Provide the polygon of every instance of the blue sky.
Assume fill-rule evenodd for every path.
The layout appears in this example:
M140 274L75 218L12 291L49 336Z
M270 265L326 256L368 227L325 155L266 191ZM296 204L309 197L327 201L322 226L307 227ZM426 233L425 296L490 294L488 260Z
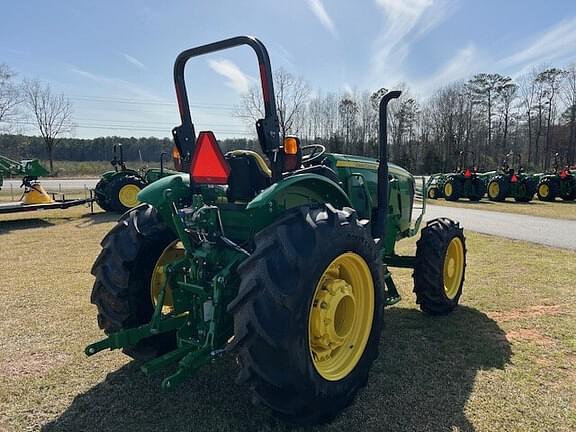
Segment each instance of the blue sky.
M405 81L415 94L424 97L443 84L468 77L477 72L496 72L517 76L534 65L547 64L562 66L576 61L576 0L492 0L317 0L269 1L259 0L165 1L106 0L90 1L9 1L3 5L0 32L0 63L6 63L21 77L39 78L70 97L74 105L75 136L88 137L107 135L136 136L169 136L171 127L179 124L172 81L172 65L177 54L186 48L241 34L255 35L267 45L274 67L282 67L305 78L314 89L326 91L372 90ZM200 129L212 129L221 138L246 133L247 127L233 115L241 93L257 79L256 60L248 48L240 48L197 59L189 64L187 71L193 118Z

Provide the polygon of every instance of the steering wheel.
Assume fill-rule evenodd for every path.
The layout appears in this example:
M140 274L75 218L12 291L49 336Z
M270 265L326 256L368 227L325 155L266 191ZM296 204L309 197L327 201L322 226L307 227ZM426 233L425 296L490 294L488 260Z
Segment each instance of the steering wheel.
M302 158L302 165L306 166L310 166L314 162L318 160L325 154L326 150L325 145L317 144L302 146L301 149L303 155Z

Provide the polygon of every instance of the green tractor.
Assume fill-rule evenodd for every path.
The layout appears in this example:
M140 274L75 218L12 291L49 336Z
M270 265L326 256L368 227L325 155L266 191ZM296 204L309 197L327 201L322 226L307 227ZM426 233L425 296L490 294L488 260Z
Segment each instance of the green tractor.
M446 174L438 174L430 177L428 182L427 193L428 198L436 199L435 198L442 197L449 201L457 201L461 198L466 198L472 201L478 201L483 197L486 192L486 182L478 173L477 167L474 160L474 153L470 151L460 151L458 157L458 163L455 172ZM472 163L470 163L468 156L471 156Z
M558 153L555 153L554 158L553 170L550 172L544 173L540 175L537 187L537 195L540 201L545 201L552 202L558 197L566 201L574 201L576 198L576 178L570 169L570 163L568 163L560 170L561 163Z
M101 175L101 177L94 190L94 198L96 202L103 210L114 212L123 213L136 206L140 203L137 197L139 192L149 184L161 178L178 173L178 171L169 170L164 167L164 158L166 153L162 153L160 159L160 168L148 168L144 167L138 171L128 168L125 163L121 144L114 144L113 149L113 160L110 162L114 169ZM117 148L119 151L119 159Z
M172 365L171 374L162 381L162 389L174 389L204 365L228 353L236 356L239 368L238 381L248 384L254 401L262 404L284 420L307 425L327 421L351 403L357 391L367 383L370 368L379 352L385 307L400 301L389 267L414 268L414 291L422 312L434 315L449 314L457 305L462 293L466 262L465 236L459 224L443 217L431 221L422 229L415 256L400 256L394 252L397 240L417 235L423 214L414 215L415 177L397 165L387 163L386 118L388 101L401 96L399 91L388 92L380 101L380 159L328 153L322 145L301 146L298 138L280 134L270 61L265 46L256 38L241 36L186 50L178 56L173 70L181 124L172 131L184 172L157 180L137 195L142 204L123 215L101 243L103 248L91 271L95 277L91 300L98 308L98 323L108 337L85 347L89 356L106 349L123 349L127 355L143 361L142 372L152 375ZM183 67L193 57L243 45L251 46L258 59L265 115L255 125L264 158L254 151L238 150L223 154L212 131L202 131L197 135L191 119Z
M518 202L530 202L536 192L538 177L524 173L521 161L521 155L509 152L505 157L499 170L489 178L487 189L488 198L492 201L502 202L508 197L512 197Z

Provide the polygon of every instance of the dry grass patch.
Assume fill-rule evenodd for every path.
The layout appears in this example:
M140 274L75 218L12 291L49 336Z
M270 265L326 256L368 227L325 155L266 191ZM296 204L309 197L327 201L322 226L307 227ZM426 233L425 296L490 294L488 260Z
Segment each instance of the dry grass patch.
M575 253L477 234L467 233L468 258L467 278L461 307L448 317L429 317L419 312L413 300L411 270L392 270L404 301L387 310L380 351L367 385L354 404L329 425L302 430L325 431L384 430L421 431L576 431L576 301L574 297ZM233 358L229 357L203 368L188 382L171 394L159 391L161 377L145 377L136 364L116 350L86 359L82 348L103 336L95 320L96 310L88 301L93 278L88 271L100 249L99 241L113 225L115 216L102 213L91 215L84 208L0 217L0 299L0 431L42 430L47 431L298 431L269 416L264 409L251 406L247 388L234 384L237 369ZM411 253L415 240L400 242L399 252Z

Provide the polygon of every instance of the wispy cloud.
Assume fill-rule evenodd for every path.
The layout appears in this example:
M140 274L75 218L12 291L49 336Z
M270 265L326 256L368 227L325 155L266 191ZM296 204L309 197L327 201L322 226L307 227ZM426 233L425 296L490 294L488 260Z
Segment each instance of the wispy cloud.
M226 59L215 60L212 59L208 60L209 65L214 71L228 79L226 85L232 88L240 94L246 94L249 90L251 77L240 70L236 64Z
M123 57L130 63L135 66L141 69L146 69L146 66L140 61L134 57L129 55L125 53L122 53Z
M455 55L433 75L421 81L415 83L415 87L421 96L428 96L431 92L440 87L452 82L468 78L474 73L479 72L486 63L484 58L475 45L471 43L457 51Z
M571 19L562 21L532 40L522 49L504 58L497 62L497 66L503 68L519 67L524 68L534 65L561 59L565 61L573 60L576 56L576 17Z
M129 97L133 97L160 102L169 102L165 99L161 98L145 89L132 82L117 78L100 75L79 68L73 65L69 65L69 70L75 74L104 86L105 86L119 94L125 94Z
M446 19L454 7L448 7L448 1L444 0L376 0L376 5L383 14L383 30L376 39L373 45L373 54L371 60L371 70L373 78L381 81L382 77L387 77L388 81L405 79L403 72L402 63L410 53L413 43L433 29Z
M337 36L336 28L332 19L328 14L321 0L308 0L308 4L310 8L325 29L330 32L333 36Z

